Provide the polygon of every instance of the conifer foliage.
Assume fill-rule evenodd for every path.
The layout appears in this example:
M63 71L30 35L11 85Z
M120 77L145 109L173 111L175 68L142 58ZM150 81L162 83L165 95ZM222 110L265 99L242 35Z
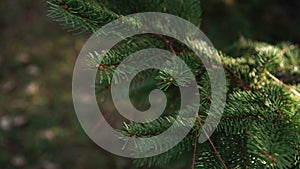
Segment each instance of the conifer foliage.
M175 159L186 161L185 154L192 154L187 162L193 168L214 168L259 169L263 168L294 169L300 168L300 83L299 79L300 53L299 47L286 42L274 45L242 38L224 51L219 51L222 58L222 64L226 73L228 90L226 104L223 115L217 129L205 143L199 144L197 140L208 112L211 98L209 78L202 63L197 60L195 54L185 46L173 39L159 35L146 34L125 39L111 50L105 54L103 62L99 63L99 54L93 53L86 57L90 60L91 67L98 69L96 88L99 95L103 98L108 97L103 91L110 85L112 74L120 62L129 55L137 51L151 47L165 49L181 57L191 69L196 77L201 99L196 123L186 138L176 146L163 154L148 158L134 160L136 167L156 168L156 166L164 165ZM104 25L116 19L128 14L151 11L169 13L183 18L200 27L201 23L201 9L199 0L72 0L48 0L49 10L48 16L60 23L69 31L76 33L95 32ZM177 82L162 70L148 70L139 74L132 83L130 93L133 98L132 102L141 109L147 107L147 95L140 91L150 91L155 88L161 88L172 102L167 105L167 112L153 122L142 124L133 122L124 124L124 128L120 131L124 136L145 137L150 137L161 133L173 124L178 111L180 101L177 97L178 85L184 85L186 81ZM146 149L147 144L135 147ZM161 147L160 142L155 148ZM119 77L126 76L124 72ZM183 122L190 119L182 119ZM183 77L185 72L181 72Z

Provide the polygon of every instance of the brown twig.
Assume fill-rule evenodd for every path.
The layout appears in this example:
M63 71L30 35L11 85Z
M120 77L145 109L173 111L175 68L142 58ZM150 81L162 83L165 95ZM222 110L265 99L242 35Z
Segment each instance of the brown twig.
M203 129L203 125L198 115L198 111L196 114L196 117L197 121L201 127L203 131L203 132L207 138L211 145L214 151L221 162L224 168L227 169L228 169L224 161L219 153L216 148L214 144L210 138L208 134L204 128Z
M280 80L269 72L267 70L266 74L273 79L273 80L281 85L288 90L294 95L297 96L299 104L300 102L300 93L296 90L291 87Z
M162 35L158 34L153 34L155 33L151 34L152 35L156 38L163 42L168 48L169 51L176 55L176 53L171 42L169 41L171 40L169 40Z
M195 167L196 156L197 144L198 132L197 129L195 133L194 144L194 152L193 153L195 154L193 154L192 169L195 169Z
M251 115L245 115L243 116L234 116L224 117L220 119L217 119L217 118L210 120L206 120L205 123L209 123L218 122L220 120L220 121L224 121L238 119L242 119L255 118L255 116Z
M245 84L237 74L230 68L226 65L227 64L222 63L222 66L231 74L238 80L238 82L243 89L247 90L251 90L251 87Z

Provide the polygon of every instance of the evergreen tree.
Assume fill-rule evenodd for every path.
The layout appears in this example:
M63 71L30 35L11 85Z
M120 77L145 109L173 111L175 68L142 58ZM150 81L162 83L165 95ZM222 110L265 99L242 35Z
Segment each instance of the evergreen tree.
M134 52L151 47L169 50L183 59L196 76L201 98L206 98L201 100L196 123L186 138L176 146L167 152L150 158L137 159L133 162L138 167L144 166L150 168L167 164L176 159L191 163L193 168L233 168L258 169L263 168L296 169L300 168L300 93L299 68L300 62L299 55L300 49L296 46L286 42L274 45L248 40L243 38L220 53L222 57L222 64L225 70L228 83L228 90L226 104L223 115L217 129L205 143L199 144L197 139L202 130L203 123L207 115L211 100L209 78L202 63L196 60L196 55L185 46L168 37L157 35L145 35L137 37L132 37L120 43L105 55L102 62L98 64L97 54L88 56L93 66L97 65L99 77L96 87L99 94L103 98L108 97L105 91L110 84L112 74L120 62L129 55ZM169 13L183 18L200 27L201 23L201 10L199 0L117 0L48 0L49 16L74 33L95 32L104 25L123 16L134 13L150 11ZM139 91L149 91L158 87L164 90L169 98L176 101L168 105L167 112L154 121L146 124L132 122L125 124L121 132L124 136L149 137L159 134L172 125L176 116L180 100L176 99L176 94L179 86L185 84L174 81L171 76L162 70L142 72L132 83L131 94L137 98L132 101L142 109L148 106L145 102L147 96ZM135 148L146 148L147 144ZM160 148L159 142L155 148ZM188 162L185 157L191 157Z

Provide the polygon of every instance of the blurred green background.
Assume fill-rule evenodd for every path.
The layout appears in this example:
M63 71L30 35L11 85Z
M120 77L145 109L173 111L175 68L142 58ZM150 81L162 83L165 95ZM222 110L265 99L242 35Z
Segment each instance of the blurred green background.
M46 16L47 12L47 7L44 1L32 0L1 0L0 5L1 46L0 57L0 169L12 169L16 168L33 169L117 169L130 168L130 160L114 156L106 152L94 144L83 131L80 126L73 108L71 93L71 84L73 67L77 56L82 46L90 35L73 35L64 30L56 23ZM251 39L273 43L284 41L289 41L296 44L300 44L300 0L251 0L247 1L239 0L202 0L203 18L202 26L203 30L218 49L224 49L243 36Z

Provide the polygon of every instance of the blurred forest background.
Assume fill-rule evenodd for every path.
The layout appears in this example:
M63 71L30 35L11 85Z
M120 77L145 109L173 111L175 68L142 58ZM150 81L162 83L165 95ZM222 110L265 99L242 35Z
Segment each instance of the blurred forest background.
M83 131L80 126L73 108L71 93L71 84L73 67L77 56L82 46L90 35L73 35L64 30L56 23L46 16L48 8L43 0L1 0L0 5L1 46L0 57L0 169L12 169L16 168L33 169L117 169L130 168L129 160L117 157L106 152L94 144ZM274 44L284 41L288 41L300 45L300 0L247 0L202 0L202 29L218 49L223 50L243 36L255 40L264 41Z

